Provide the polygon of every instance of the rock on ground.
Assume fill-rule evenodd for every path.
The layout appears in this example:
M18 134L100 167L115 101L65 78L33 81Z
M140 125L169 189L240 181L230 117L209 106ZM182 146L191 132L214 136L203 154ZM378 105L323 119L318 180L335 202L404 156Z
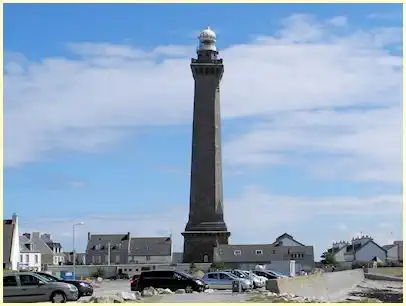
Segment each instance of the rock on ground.
M186 290L184 289L178 289L174 292L177 294L182 294L186 293Z
M141 294L144 297L149 297L154 296L158 294L157 290L156 290L152 287L148 287L150 288L144 288L144 289Z
M117 297L122 299L126 301L130 301L141 300L141 296L139 292L137 291L135 292L118 292L114 295Z

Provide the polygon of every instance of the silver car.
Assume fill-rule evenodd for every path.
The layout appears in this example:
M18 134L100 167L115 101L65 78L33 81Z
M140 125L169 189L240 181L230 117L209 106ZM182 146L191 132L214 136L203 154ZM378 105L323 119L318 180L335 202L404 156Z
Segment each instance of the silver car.
M240 278L233 274L229 272L209 272L205 274L205 276L201 279L212 289L232 289L233 280L234 281L239 281L243 290L247 290L252 288L253 286L253 282L248 279L244 278Z
M3 301L6 302L22 303L27 302L43 302L50 301L54 303L62 303L68 301L76 301L78 298L78 289L73 285L61 282L49 282L44 278L37 274L28 272L10 272L3 275Z

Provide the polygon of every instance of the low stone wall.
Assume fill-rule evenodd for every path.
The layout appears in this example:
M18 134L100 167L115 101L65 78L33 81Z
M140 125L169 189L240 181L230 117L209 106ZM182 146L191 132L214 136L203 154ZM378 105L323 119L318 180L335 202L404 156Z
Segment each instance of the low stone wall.
M401 277L390 276L390 275L379 274L365 273L365 278L373 280L390 281L402 282L403 280L403 278Z
M343 290L348 290L361 283L364 279L364 273L362 269L358 269L356 270L351 270L336 272L317 274L272 280L268 280L266 284L267 290L277 293L285 293L294 294L298 296L315 297L322 297L337 293Z

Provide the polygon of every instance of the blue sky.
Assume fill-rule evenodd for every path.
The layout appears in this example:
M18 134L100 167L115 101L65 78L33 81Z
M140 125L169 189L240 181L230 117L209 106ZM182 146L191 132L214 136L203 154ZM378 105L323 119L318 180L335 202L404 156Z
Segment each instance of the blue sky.
M350 239L359 233L372 234L379 244L402 238L401 165L401 92L402 21L401 6L392 4L259 4L254 5L232 4L121 5L83 4L6 4L4 8L5 88L5 135L4 216L19 213L22 230L49 231L67 250L71 249L71 224L78 220L86 223L78 232L79 248L85 249L87 233L130 232L134 235L163 235L173 231L176 249L180 251L183 242L180 233L185 227L188 206L193 94L193 80L189 66L190 58L194 56L198 32L209 24L217 33L218 48L225 63L225 72L222 84L222 111L225 217L232 234L232 243L271 243L277 235L287 232L305 243L315 245L316 256L334 240Z

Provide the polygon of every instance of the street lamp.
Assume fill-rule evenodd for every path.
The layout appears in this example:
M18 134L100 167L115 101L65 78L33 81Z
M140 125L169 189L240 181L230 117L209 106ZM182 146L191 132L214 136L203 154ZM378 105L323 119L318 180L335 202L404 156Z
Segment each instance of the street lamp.
M79 222L74 224L73 223L72 229L73 227L73 273L76 280L76 259L75 242L75 227L77 226L84 225L84 222Z

